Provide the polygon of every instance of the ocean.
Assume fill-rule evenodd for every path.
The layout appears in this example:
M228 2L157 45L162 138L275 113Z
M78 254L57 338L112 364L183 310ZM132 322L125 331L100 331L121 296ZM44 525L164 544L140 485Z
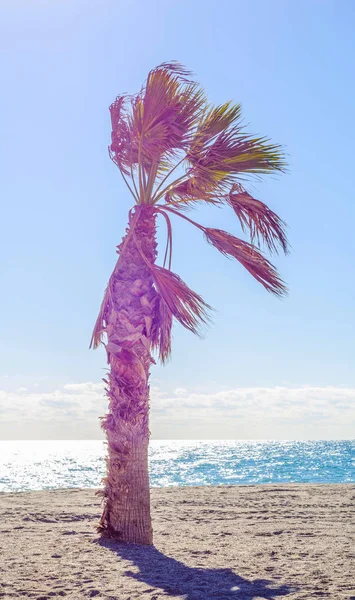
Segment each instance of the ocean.
M150 479L152 487L285 483L355 483L355 441L280 441L246 440L240 441L152 440L150 446ZM0 441L0 492L14 492L60 488L93 488L100 487L105 468L106 447L103 441L52 440L48 441Z

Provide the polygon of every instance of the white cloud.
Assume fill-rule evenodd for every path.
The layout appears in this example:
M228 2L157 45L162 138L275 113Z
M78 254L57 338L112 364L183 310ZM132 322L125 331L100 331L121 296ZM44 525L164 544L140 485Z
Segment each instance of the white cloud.
M101 383L84 382L86 383L75 383L65 384L63 387L64 390L71 392L77 392L87 394L95 394L99 392L101 395L104 385Z
M180 389L175 390L174 394L166 395L152 393L152 432L154 436L170 438L233 438L239 439L264 438L293 439L338 439L354 437L355 410L355 388L302 386L297 388L285 387L261 388L241 388L225 390L212 393L198 393Z
M303 419L313 415L319 417L344 419L348 417L350 412L355 416L355 388L323 387L314 387L306 386L298 388L279 387L269 388L238 388L209 394L203 393L189 393L185 390L177 389L172 396L165 397L153 394L152 407L157 407L166 411L170 416L180 413L181 409L185 409L189 411L190 416L200 414L202 409L217 417L222 417L229 413L239 418L261 417L268 419L282 418L288 420Z
M311 387L238 388L209 393L190 392L184 388L177 388L170 394L156 386L151 388L151 427L153 436L162 438L205 437L265 438L269 437L294 438L305 438L354 437L351 427L355 421L355 388L337 387ZM98 418L106 413L108 401L102 383L85 382L81 383L69 383L52 392L29 392L25 387L13 392L0 391L1 438L42 437L98 438L101 434Z
M187 394L188 393L186 389L184 388L176 388L176 390L174 392L175 395L178 396L183 396Z
M103 384L89 382L78 384L68 384L52 392L44 392L24 393L24 388L20 388L15 392L10 392L0 391L0 410L2 414L2 423L10 422L37 421L49 421L64 417L69 417L73 419L87 419L92 416L98 416L103 414L107 405L107 401L104 394Z

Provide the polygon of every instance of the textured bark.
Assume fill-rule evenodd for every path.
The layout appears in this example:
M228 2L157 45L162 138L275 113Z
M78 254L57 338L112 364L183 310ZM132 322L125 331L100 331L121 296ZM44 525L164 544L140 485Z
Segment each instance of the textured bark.
M103 308L103 317L107 339L107 357L110 370L106 380L109 403L109 412L102 420L102 427L106 433L108 445L107 474L104 480L105 486L101 493L104 498L104 508L99 527L100 532L123 542L142 544L152 544L148 464L149 419L149 370L153 360L151 354L152 334L157 296L150 271L144 257L151 263L156 261L155 218L154 210L148 206L138 206L130 219L126 235L118 248L119 258L108 285Z

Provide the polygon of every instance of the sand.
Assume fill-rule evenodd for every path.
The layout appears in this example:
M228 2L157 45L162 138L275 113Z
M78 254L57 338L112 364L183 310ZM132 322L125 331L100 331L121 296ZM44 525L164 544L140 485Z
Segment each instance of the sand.
M175 598L181 600L232 598L238 600L328 598L334 600L355 599L355 485L319 485L294 484L290 485L200 487L152 489L152 511L155 536L155 547L124 546L107 541L100 542L94 528L100 512L100 501L93 491L72 489L37 492L0 494L1 598L32 598L37 600L76 599L119 600Z

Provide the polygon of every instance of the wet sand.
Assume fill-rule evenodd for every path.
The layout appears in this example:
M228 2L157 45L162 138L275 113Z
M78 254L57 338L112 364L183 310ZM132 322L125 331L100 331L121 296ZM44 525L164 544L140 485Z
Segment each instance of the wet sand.
M95 528L100 512L100 500L92 490L67 489L38 492L0 494L0 560L1 574L0 597L42 600L79 600L89 598L101 600L158 600L165 598L196 600L232 598L238 600L327 598L334 600L355 600L355 485L322 485L293 484L152 489L152 508L155 547L126 546L99 540Z

